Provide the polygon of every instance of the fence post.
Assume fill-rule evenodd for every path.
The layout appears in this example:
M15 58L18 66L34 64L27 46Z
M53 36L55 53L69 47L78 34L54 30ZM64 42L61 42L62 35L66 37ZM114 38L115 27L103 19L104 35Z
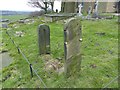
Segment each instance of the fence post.
M33 76L32 64L30 64L30 68L31 76L32 78Z
M20 50L18 46L17 48L18 50L18 54L20 54Z

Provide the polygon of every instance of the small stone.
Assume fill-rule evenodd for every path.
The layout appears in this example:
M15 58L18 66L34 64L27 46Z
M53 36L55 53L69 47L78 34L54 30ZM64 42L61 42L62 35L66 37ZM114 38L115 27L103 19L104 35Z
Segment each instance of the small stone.
M82 38L81 38L78 40L82 42Z
M109 50L107 51L111 54L113 54L113 51Z
M58 60L62 60L62 58L58 57L59 58L55 58Z
M98 67L94 64L91 64L90 67L94 68Z
M62 67L56 71L59 73L60 74L64 73L64 67Z
M103 32L98 32L94 34L101 36L104 36L106 34Z
M67 42L64 43L67 45Z
M21 37L25 36L23 35L25 34L21 31L16 31L16 34L14 35Z

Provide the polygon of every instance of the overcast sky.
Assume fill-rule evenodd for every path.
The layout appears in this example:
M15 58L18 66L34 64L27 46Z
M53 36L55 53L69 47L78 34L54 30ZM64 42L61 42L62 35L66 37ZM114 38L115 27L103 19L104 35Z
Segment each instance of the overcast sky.
M0 0L0 10L10 10L23 11L32 11L41 10L37 8L33 8L27 5L27 1L29 0Z
M18 11L32 11L41 10L38 8L33 8L27 5L28 0L0 0L0 10L11 10L15 11L13 10ZM61 4L60 0L56 0L56 2L54 4L54 10L58 9L59 12L61 9ZM118 0L98 0L101 1L112 1L110 2L115 1L120 1ZM83 2L88 1L93 1L91 0L76 0L79 1L85 1ZM67 1L68 1L70 0L65 0ZM64 1L64 0L63 0L63 1Z

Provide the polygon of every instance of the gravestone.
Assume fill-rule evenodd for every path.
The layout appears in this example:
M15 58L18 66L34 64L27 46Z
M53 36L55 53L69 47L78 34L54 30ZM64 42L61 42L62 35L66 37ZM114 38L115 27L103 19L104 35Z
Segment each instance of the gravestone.
M45 25L41 25L43 24L39 25L38 30L38 40L39 52L40 56L42 54L50 54L50 30L49 26Z
M8 28L8 25L4 23L3 25L2 23L2 28Z
M91 17L92 7L90 6L89 5L88 12L87 18L90 19Z
M80 71L81 57L80 51L81 41L80 43L82 31L81 30L81 24L80 20L76 18L73 18L69 20L66 24L64 28L64 46L65 62L65 67L64 65L65 70L65 74L68 76L72 76L76 75L78 74L76 73Z
M91 17L96 18L98 17L98 0L96 0L94 7L94 9L93 16Z
M82 7L83 7L81 3L78 7L79 9L79 11L78 16L82 16Z

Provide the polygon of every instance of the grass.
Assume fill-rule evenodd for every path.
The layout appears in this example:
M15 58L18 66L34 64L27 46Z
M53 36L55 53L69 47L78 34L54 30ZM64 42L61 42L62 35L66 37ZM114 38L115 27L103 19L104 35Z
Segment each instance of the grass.
M20 19L28 17L28 15L8 15L6 16L2 16L2 19L7 19L11 21L16 21Z
M15 41L20 47L23 52L32 64L47 86L47 87L54 88L84 88L101 88L108 84L108 83L118 75L118 25L116 17L115 19L110 20L106 20L90 21L86 20L82 21L83 28L82 33L82 38L83 40L81 50L82 48L82 61L80 75L79 77L72 77L66 78L65 79L64 74L58 74L54 72L50 74L47 73L44 69L44 61L38 53L37 38L37 28L39 24L42 24L41 19L35 19L36 22L34 24L28 25L21 24L19 28L14 28L11 30L9 30L9 32ZM9 75L11 76L5 80L2 83L2 87L5 88L41 88L45 87L43 85L34 74L34 78L31 78L29 68L29 66L22 56L17 53L17 49L15 47L11 42L9 38L6 34L5 31L7 30L2 30L3 32L3 37L2 39L5 44L4 43L4 48L6 48L9 50L10 54L13 59L13 63L9 66L3 69L2 72L2 79L3 79ZM64 61L64 52L63 39L64 41L63 32L63 28L64 24L61 22L55 22L51 23L45 23L50 26L50 30L51 34L50 38L51 40L51 56L54 60L58 57L62 58ZM22 37L14 37L15 31L21 31L22 29L25 33L26 34ZM109 88L118 88L118 85L117 80L107 87ZM95 33L105 33L105 35L99 35Z

